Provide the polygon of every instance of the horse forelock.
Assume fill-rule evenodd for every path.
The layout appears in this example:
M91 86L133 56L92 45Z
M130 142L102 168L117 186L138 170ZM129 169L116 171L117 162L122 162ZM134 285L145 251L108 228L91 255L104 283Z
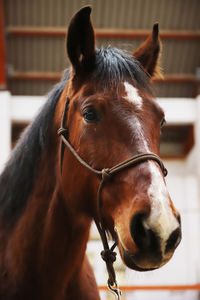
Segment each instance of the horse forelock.
M147 93L152 94L152 90L148 74L146 72L142 66L137 59L136 59L126 51L115 48L111 48L107 47L109 48L104 48L96 49L95 63L95 67L92 75L94 82L101 84L103 88L117 87L118 85L126 80L130 80L134 86L136 86L140 89L144 89Z

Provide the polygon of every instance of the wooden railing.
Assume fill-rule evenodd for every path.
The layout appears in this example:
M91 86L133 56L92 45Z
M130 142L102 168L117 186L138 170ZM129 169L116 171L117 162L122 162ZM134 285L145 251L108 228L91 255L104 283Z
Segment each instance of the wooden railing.
M6 29L6 33L11 35L30 36L50 36L65 37L67 32L65 27L37 27L31 26L33 27L17 26L7 26ZM97 38L105 38L128 39L143 39L147 37L151 32L150 30L124 30L116 28L111 29L109 28L96 28L95 33ZM189 40L193 39L198 40L200 39L200 30L193 31L183 30L162 30L160 33L160 37L163 39L185 39Z
M193 290L200 291L200 283L196 283L198 284L190 285L167 285L149 286L124 286L124 285L119 287L121 291L127 292L139 290L155 290L153 291L160 290L165 290L176 291L180 291ZM102 290L107 291L108 289L108 287L106 286L99 286L99 290Z
M42 80L59 81L61 77L61 72L40 72L34 71L36 72L30 71L21 71L23 72L16 71L12 71L9 75L8 77L12 79L19 80ZM159 83L164 83L162 82L171 83L198 83L198 79L193 75L183 74L168 74L163 77L165 78L157 78L153 79L154 82Z

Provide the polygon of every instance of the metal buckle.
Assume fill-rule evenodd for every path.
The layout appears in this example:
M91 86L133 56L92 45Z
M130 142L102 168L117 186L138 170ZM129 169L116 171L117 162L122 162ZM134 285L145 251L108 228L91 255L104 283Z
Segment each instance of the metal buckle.
M119 289L117 284L115 281L115 285L111 286L108 282L108 287L110 291L114 294L117 300L120 300L121 298L122 293L120 289Z

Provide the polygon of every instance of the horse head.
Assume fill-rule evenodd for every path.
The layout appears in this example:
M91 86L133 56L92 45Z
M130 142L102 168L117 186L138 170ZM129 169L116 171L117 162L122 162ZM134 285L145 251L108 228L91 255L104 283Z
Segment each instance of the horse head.
M158 61L161 48L158 31L158 24L154 25L152 35L131 55L124 51L113 48L101 49L95 49L95 33L90 19L91 7L83 7L71 20L68 31L67 40L67 53L72 66L70 78L61 98L60 115L64 110L65 98L69 98L68 110L63 124L68 130L68 141L75 151L92 169L99 170L112 167L132 157L145 153L159 154L160 133L165 120L164 112L152 97L151 84L151 77L159 73ZM180 216L173 204L166 186L164 176L159 164L155 160L147 159L131 167L122 170L105 183L101 195L101 212L103 225L111 235L118 245L122 259L127 266L134 270L145 271L158 268L165 264L172 256L181 238ZM64 195L70 200L69 191L73 181L73 192L76 196L71 201L71 206L80 213L80 217L98 219L98 205L96 196L100 179L92 172L79 163L72 153L65 147L62 162L62 186ZM81 197L83 202L78 201Z

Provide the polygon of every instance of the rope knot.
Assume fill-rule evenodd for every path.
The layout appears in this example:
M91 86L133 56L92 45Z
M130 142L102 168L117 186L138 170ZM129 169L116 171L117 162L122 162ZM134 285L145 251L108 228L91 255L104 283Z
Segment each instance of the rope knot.
M168 172L166 168L164 166L163 169L163 173L165 177L167 176Z
M102 171L102 177L103 181L107 181L111 179L110 169L108 168L104 169Z
M117 253L109 249L105 249L107 250L103 250L101 253L101 256L103 260L107 263L114 263L116 261L116 257Z
M68 133L68 129L62 127L60 128L59 128L57 132L58 136L60 136L65 133L65 134Z

